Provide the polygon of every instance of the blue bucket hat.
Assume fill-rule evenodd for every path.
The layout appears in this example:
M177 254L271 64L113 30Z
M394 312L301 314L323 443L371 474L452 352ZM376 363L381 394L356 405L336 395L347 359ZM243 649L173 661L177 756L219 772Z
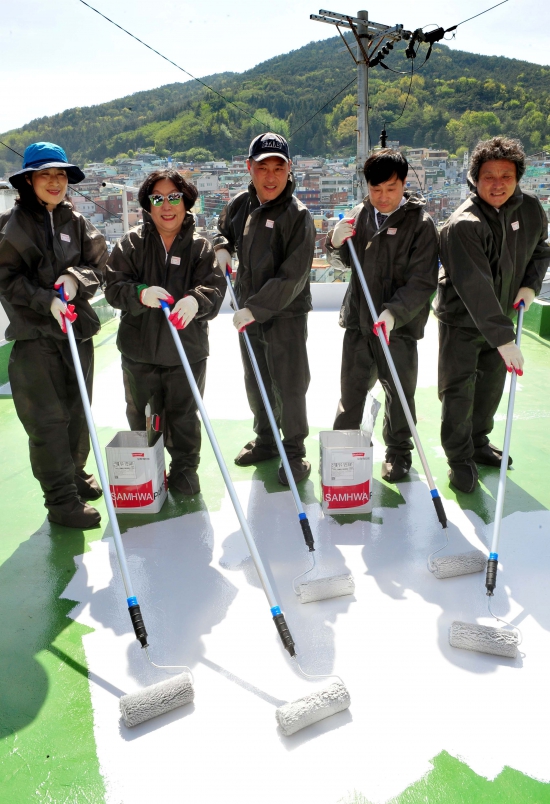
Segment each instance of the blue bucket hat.
M79 167L69 163L65 151L59 146L55 144L47 142L38 142L30 145L25 149L23 157L23 165L21 170L10 176L9 181L17 190L23 181L25 181L25 175L35 171L50 168L61 168L65 170L70 184L76 184L80 182L86 177Z

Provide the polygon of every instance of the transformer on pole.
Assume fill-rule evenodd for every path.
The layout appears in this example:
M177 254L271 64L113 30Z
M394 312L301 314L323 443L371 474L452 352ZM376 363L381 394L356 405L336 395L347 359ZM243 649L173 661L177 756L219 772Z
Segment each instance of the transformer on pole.
M310 19L336 26L345 45L357 66L358 73L357 80L358 93L357 112L357 173L358 201L362 200L367 191L363 170L364 164L370 153L368 114L369 110L368 93L368 70L383 61L393 48L395 42L411 38L411 32L403 30L403 25L389 26L369 21L368 13L365 9L358 12L356 17L320 9L319 15L310 15ZM356 41L355 54L339 28L346 28L352 31Z

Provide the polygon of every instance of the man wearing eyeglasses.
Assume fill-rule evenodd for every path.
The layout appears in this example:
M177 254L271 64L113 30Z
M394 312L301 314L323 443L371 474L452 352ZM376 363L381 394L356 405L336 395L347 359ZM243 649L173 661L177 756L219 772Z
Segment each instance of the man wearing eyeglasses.
M224 271L231 266L231 255L237 253L239 262L234 290L240 310L234 314L233 325L241 332L246 328L279 426L283 434L283 444L295 482L306 479L312 467L305 459L305 439L308 434L306 395L310 377L306 346L307 334L307 313L312 309L309 281L315 242L315 227L309 211L293 194L295 186L287 141L279 135L269 132L258 136L250 144L247 166L252 178L248 190L236 196L223 210L218 221L219 235L213 240L218 263ZM244 369L246 391L253 414L256 438L246 444L235 459L237 466L249 466L277 456L278 451L243 339L239 339ZM278 473L279 483L288 485L286 474L281 464Z
M170 319L178 330L200 392L204 393L207 357L209 352L207 322L217 316L225 290L225 279L217 264L211 244L195 232L193 215L189 212L197 198L198 190L173 169L151 172L140 188L138 197L143 210L144 223L127 233L119 242L110 256L107 272L106 298L112 306L123 311L116 342L121 353L127 400L127 417L132 430L146 430L145 407L152 397L164 414L166 445L172 459L168 481L170 490L193 496L201 490L197 470L200 458L201 432L196 406L177 351L160 305L161 300L173 305Z

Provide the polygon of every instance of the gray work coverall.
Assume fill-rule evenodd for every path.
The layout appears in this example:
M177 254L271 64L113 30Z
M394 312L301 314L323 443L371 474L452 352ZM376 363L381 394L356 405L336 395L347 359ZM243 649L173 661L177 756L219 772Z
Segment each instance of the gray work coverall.
M293 194L295 184L291 173L286 189L275 199L261 206L252 183L249 189L232 199L222 212L218 224L219 234L214 240L214 246L238 254L239 264L235 285L235 292L239 308L248 307L256 320L247 330L277 422L283 434L283 442L288 459L305 456L304 440L309 433L305 400L310 378L306 344L307 336L307 313L312 309L309 281L315 242L315 227L309 211ZM244 342L241 337L240 343L248 401L254 416L254 428L257 444L274 445L274 439Z
M121 354L127 397L127 417L132 430L145 430L145 406L151 399L156 400L156 412L165 414L165 442L172 459L171 472L177 473L187 467L197 468L200 460L201 430L195 402L163 310L144 306L139 299L140 285L161 286L177 301L186 295L193 296L198 304L197 314L187 326L178 332L201 394L205 388L206 364L209 351L207 322L218 314L225 290L225 279L215 260L214 252L208 241L195 233L193 216L187 212L180 230L167 255L160 236L149 214L144 211L144 223L128 232L117 244L109 258L107 273L106 298L113 307L122 310L117 342Z
M10 355L8 370L15 408L28 435L31 467L42 488L46 506L62 505L76 496L75 475L83 472L90 449L89 435L68 340L50 311L52 300L59 295L53 284L64 273L70 274L78 283L77 296L71 301L79 318L72 324L90 401L92 394L94 353L92 338L100 329L100 322L89 301L98 289L108 254L103 236L65 201L53 210L53 231L49 213L39 207L27 208L19 204L0 217L0 299L10 322L6 332L6 339L15 342Z
M484 201L474 192L451 216L441 231L441 267L434 311L439 321L439 397L442 402L441 442L449 462L460 462L473 457L474 450L487 445L504 387L507 367L496 348L515 340L513 303L520 287L529 287L539 294L544 275L550 262L550 248L547 243L548 225L546 215L538 199L517 187L514 194L498 211Z
M378 315L386 308L396 321L390 335L390 351L414 420L416 421L414 398L418 370L417 342L423 335L429 312L430 298L437 286L438 240L435 225L424 208L425 200L406 195L406 202L392 213L377 230L374 209L368 198L354 209L351 216L356 218L354 245ZM379 378L385 392L385 408L383 435L387 455L409 455L413 445L407 421L377 335L372 332L373 322L354 267L351 280L340 312L340 326L345 327L341 373L341 396L333 429L359 429L362 420L366 396ZM330 232L326 245L332 261L351 266L350 252L346 242L338 249L332 248Z

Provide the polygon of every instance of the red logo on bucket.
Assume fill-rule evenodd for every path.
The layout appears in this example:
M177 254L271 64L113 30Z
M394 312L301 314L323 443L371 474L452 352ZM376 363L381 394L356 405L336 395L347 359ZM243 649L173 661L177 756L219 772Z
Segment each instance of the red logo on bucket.
M370 480L368 480L357 485L347 486L322 486L323 496L323 501L328 504L328 510L359 507L367 503L370 498Z
M156 496L153 491L153 482L151 480L143 484L137 485L110 485L110 490L115 508L137 508L147 506L153 503Z
M145 454L142 452L134 452L133 454L132 452L132 457L144 457Z
M365 457L365 453L363 452L353 452L352 455L354 457Z

